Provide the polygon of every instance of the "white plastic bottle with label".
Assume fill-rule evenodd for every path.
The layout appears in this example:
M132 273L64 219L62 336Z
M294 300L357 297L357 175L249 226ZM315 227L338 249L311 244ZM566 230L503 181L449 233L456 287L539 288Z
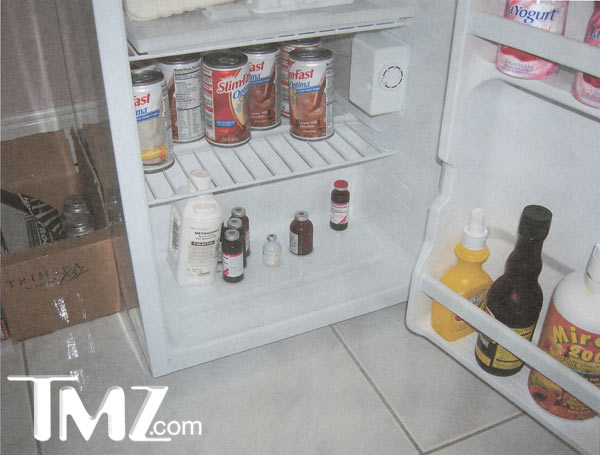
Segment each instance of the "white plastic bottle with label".
M216 274L218 245L220 241L221 226L223 221L223 214L221 208L215 198L211 195L203 195L175 202L171 209L169 240L169 247L167 255L167 260L180 286L208 285L214 281ZM204 190L210 188L210 176L203 169L197 169L190 172L193 183L189 182L187 186L179 189L178 193L192 192Z

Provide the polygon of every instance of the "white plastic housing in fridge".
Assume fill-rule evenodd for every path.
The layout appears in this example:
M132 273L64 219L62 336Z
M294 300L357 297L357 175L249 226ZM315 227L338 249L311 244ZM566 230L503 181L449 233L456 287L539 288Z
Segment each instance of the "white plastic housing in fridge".
M254 14L241 2L148 22L136 22L124 17L120 0L93 0L95 18L116 164L140 307L130 312L155 377L307 331L409 299L406 325L429 339L580 451L597 454L600 446L600 418L571 423L544 413L530 398L526 386L528 367L514 377L499 379L480 371L473 360L474 335L453 343L446 343L431 330L429 321L432 297L500 342L595 409L600 409L599 391L535 347L522 339L442 286L437 280L454 261L452 250L473 207L484 207L489 215L491 258L485 266L493 278L499 276L514 240L521 208L530 203L546 205L554 214L550 235L544 245L544 269L541 276L546 308L552 288L565 273L585 265L593 244L600 241L599 112L576 101L569 92L574 69L600 76L600 50L581 43L592 2L571 2L566 37L553 35L502 19L504 1L388 0L356 0L353 4L298 12ZM274 130L254 134L250 143L229 150L210 146L203 140L176 146L176 164L160 174L144 175L140 158L129 71L130 61L262 43L284 41L319 35L335 53L336 76L335 135L324 142L307 143L290 138L287 121ZM176 189L187 183L190 169L201 166L213 176L211 190L225 211L236 205L246 206L251 222L252 252L243 282L232 285L219 280L211 287L179 288L166 261L169 212L171 202L202 193L177 194ZM411 45L406 104L401 112L370 117L348 102L352 37L362 33L383 34ZM507 44L561 63L561 75L549 81L526 81L505 76L494 68L495 43ZM307 209L315 227L315 250L307 257L296 257L287 252L288 227L295 210ZM351 208L349 230L339 233L328 227L328 204L332 181L340 177L350 181ZM277 233L284 250L281 268L262 267L261 246L270 232Z
M593 2L571 2L566 37L558 36L503 19L500 2L476 1L459 1L457 11L438 156L443 168L438 197L430 208L424 242L412 276L406 323L411 330L428 338L501 393L583 453L600 454L600 421L598 417L584 421L570 421L555 417L538 406L530 396L527 385L530 368L537 369L600 413L600 390L536 347L542 325L538 324L531 344L437 281L455 261L452 252L473 207L485 207L491 234L488 243L492 255L485 267L494 279L502 274L505 260L515 244L518 221L523 207L534 202L548 207L553 213L551 229L543 249L544 266L540 279L544 294L543 320L553 288L564 275L575 269L584 270L593 246L600 240L600 123L600 111L580 103L570 94L574 70L600 76L600 49L581 43L585 20L592 13ZM431 299L438 301L525 361L527 365L514 377L497 377L484 372L476 363L474 353L476 333L455 342L447 342L430 327ZM560 76L546 81L527 81L506 76L494 69L496 43L502 43L560 63Z

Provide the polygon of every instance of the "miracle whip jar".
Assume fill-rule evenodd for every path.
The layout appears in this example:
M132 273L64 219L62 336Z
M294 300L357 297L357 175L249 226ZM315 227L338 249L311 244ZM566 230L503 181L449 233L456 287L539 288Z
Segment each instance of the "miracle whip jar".
M287 117L289 116L289 86L288 81L289 55L293 50L303 48L318 48L321 42L320 38L309 38L307 39L291 41L281 44L280 51L281 95L281 114Z
M240 145L250 140L250 118L249 85L250 76L249 71L248 58L245 54L235 51L220 51L209 54L202 59L202 79L204 102L206 138L209 143L220 146L228 147Z
M600 78L585 74L581 72L577 72L575 76L572 91L574 97L581 102L595 108L600 108ZM584 42L593 46L600 47L600 2L595 1L595 9L590 19Z
M505 19L516 21L556 34L564 35L568 5L568 1L520 0L507 0L504 15ZM558 64L544 60L538 57L504 45L499 45L496 58L496 69L508 75L523 79L545 79L558 73Z
M280 70L279 45L275 43L247 47L239 50L247 55L249 63L250 79L250 110L251 128L259 130L274 128L281 123L281 111L280 107L281 103Z
M146 173L158 172L170 167L174 163L172 133L167 90L163 74L158 71L141 71L132 74L133 99L134 103L143 167Z
M200 54L189 54L160 58L157 63L158 67L165 77L168 91L173 134L173 141L178 142L188 142L197 140L204 136L204 125L202 117L203 110L202 101L201 68L201 59Z
M311 141L324 139L332 136L334 132L333 107L334 92L333 83L334 68L332 51L324 48L309 49L296 49L289 54L289 69L288 73L290 101L290 119L291 135L296 138Z

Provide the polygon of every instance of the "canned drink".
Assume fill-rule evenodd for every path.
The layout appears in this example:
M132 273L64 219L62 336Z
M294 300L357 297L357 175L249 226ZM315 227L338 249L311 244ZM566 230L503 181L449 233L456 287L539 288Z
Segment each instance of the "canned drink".
M197 140L204 136L204 130L202 96L202 85L201 58L200 54L189 54L160 58L157 63L159 70L164 74L168 92L173 138L174 142L189 142Z
M130 65L130 69L132 73L137 73L143 71L153 70L157 70L156 62L152 59L146 59L144 60L140 60L131 62Z
M249 141L250 136L249 69L248 58L245 54L235 51L221 51L209 54L203 58L202 67L202 73L206 138L209 143L219 146L229 147L240 145Z
M170 167L174 163L171 119L168 106L168 96L163 74L158 71L142 71L137 73L132 73L133 96L144 172L149 173L161 171Z
M274 128L281 123L281 111L280 107L281 103L280 97L281 89L279 80L280 76L279 45L275 43L252 46L241 49L242 52L247 55L249 63L250 79L250 114L251 128L259 130Z
M332 51L323 48L315 49L298 49L291 52L289 56L289 68L290 118L291 135L296 138L304 140L320 140L332 136L334 132L333 105L334 94L333 81L334 68Z
M283 43L280 47L280 62L281 84L281 114L287 117L289 116L289 86L288 77L289 61L288 61L290 52L297 49L306 48L317 48L320 46L321 42L320 38L311 38L307 39L292 41Z

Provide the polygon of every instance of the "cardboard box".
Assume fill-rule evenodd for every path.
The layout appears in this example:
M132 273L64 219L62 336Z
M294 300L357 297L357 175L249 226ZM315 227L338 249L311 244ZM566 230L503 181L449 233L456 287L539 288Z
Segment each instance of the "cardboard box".
M7 191L24 193L44 201L62 211L64 196L75 193L83 194L86 198L96 221L96 232L76 238L61 240L47 245L13 254L1 256L2 285L1 292L1 302L12 340L18 341L48 333L122 310L118 277L112 245L111 231L101 193L99 182L78 136L72 131L72 146L62 130L51 133L45 133L2 142L1 187ZM71 152L74 147L79 173L74 165Z

